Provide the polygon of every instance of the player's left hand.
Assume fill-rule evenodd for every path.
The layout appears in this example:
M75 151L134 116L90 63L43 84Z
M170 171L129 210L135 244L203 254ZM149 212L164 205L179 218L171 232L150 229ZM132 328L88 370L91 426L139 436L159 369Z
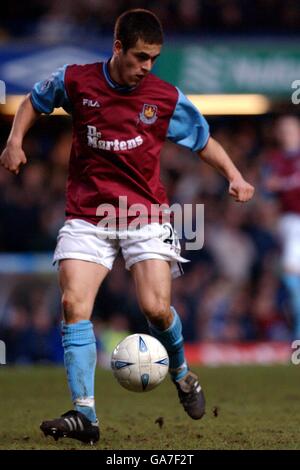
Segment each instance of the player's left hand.
M250 200L253 196L254 195L255 189L252 185L245 181L243 177L242 176L238 176L234 178L234 179L230 181L229 188L229 194L233 197L234 197L237 202L246 202Z

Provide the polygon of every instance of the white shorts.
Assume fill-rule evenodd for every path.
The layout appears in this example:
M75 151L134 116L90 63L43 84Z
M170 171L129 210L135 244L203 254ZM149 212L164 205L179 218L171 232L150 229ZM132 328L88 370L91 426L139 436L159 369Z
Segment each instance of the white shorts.
M280 219L279 224L279 230L280 236L282 243L282 264L284 269L293 272L300 273L300 215L292 213L284 214Z
M132 265L140 261L150 259L159 259L169 261L171 265L171 269L172 277L175 278L181 275L183 271L180 263L190 261L180 256L180 243L176 233L170 223L161 224L157 223L148 224L141 228L136 230L121 230L117 231L107 230L80 219L72 219L66 221L64 225L59 232L53 261L54 263L63 259L78 259L97 263L102 265L111 270L120 248L124 257L126 269L130 269Z

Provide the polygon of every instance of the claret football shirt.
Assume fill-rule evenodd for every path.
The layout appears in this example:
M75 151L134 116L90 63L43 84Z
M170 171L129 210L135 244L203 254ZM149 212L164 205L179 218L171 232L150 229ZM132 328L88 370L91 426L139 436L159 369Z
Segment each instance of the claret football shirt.
M209 128L206 120L178 88L149 73L136 88L121 87L110 78L108 62L83 65L67 65L53 73L49 79L36 83L31 92L31 103L38 112L49 114L57 107L62 107L73 116L73 135L67 184L66 218L80 218L96 224L99 220L99 207L108 204L116 208L116 217L121 218L124 214L120 212L120 195L126 203L125 211L134 204L143 205L150 213L152 205L167 205L168 201L165 189L160 179L160 152L166 139L195 151L204 149L209 137Z

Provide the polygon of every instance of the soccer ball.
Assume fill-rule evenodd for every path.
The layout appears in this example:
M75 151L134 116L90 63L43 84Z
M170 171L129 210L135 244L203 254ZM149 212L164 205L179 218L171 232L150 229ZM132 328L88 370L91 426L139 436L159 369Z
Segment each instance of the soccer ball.
M150 391L160 384L167 375L169 364L169 360L167 352L163 345L159 341L153 337L145 334L134 334L127 337L117 345L112 354L111 365L114 375L120 384L125 388L131 391L140 392Z

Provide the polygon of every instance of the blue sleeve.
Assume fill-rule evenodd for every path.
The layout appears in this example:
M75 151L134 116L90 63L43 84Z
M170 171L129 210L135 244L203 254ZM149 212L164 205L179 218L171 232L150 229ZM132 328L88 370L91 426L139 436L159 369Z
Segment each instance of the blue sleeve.
M43 113L49 114L53 112L54 108L63 107L69 113L71 109L71 104L67 95L65 87L64 80L65 72L67 64L56 71L47 79L36 83L33 88L31 92L31 101L33 106L38 112Z
M198 151L204 148L209 138L209 126L206 120L198 110L179 89L177 89L179 94L176 106L170 122L167 134L167 138L173 142L187 147L193 151Z

